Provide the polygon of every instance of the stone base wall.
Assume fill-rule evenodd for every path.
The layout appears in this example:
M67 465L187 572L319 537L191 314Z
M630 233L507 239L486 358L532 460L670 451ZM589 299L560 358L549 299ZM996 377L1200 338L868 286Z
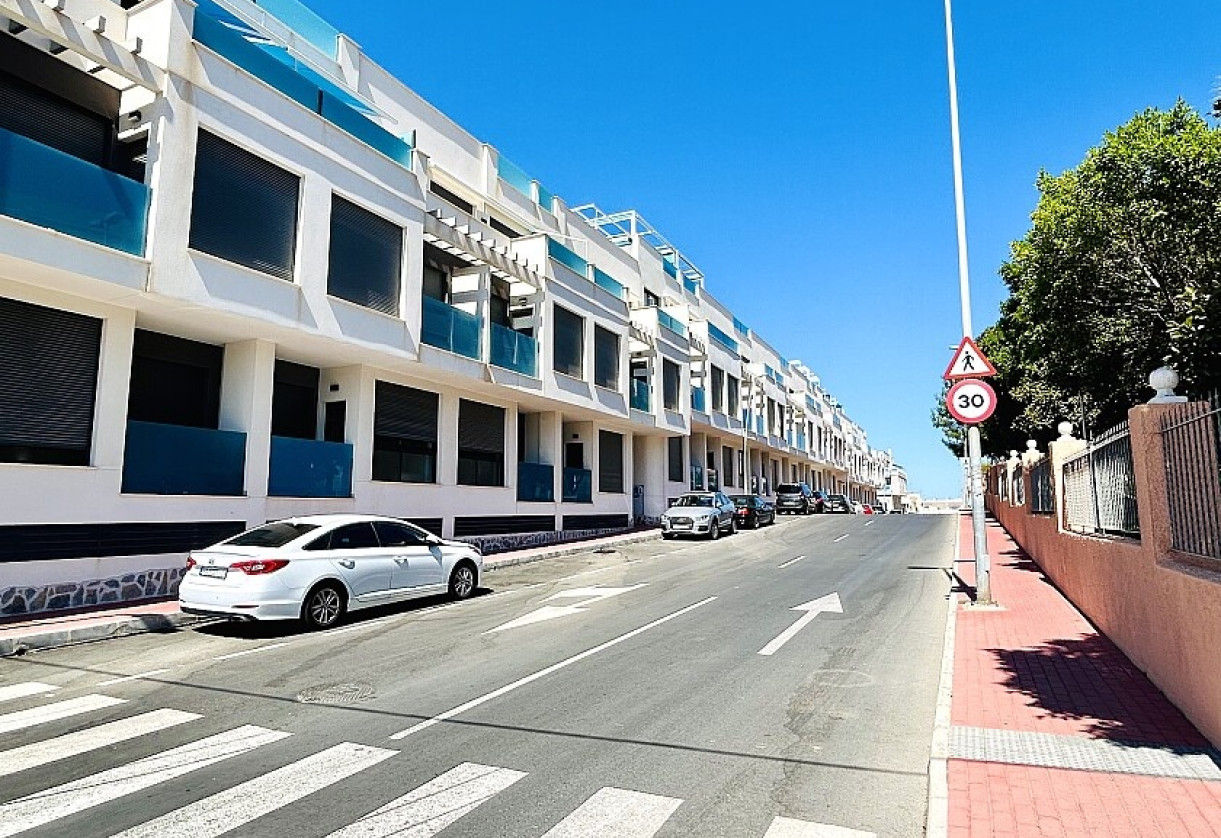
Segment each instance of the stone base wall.
M594 538L626 532L625 528L551 531L493 536L465 537L457 540L477 545L484 555L488 555Z
M123 604L175 596L186 568L179 566L170 568L156 569L109 578L60 583L41 586L0 587L0 618L20 616L42 616L55 612L113 604Z

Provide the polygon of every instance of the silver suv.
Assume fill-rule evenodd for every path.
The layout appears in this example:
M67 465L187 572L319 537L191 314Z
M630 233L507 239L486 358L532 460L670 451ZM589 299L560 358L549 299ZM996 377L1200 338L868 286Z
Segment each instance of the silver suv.
M734 503L723 493L717 492L690 492L679 496L675 502L662 516L662 533L664 539L671 539L681 534L690 535L702 535L715 540L722 532L732 534L737 531Z

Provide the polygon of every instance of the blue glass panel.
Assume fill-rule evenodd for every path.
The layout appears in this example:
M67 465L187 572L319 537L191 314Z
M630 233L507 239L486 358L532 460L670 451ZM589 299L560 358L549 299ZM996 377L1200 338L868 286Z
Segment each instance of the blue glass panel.
M518 468L517 501L554 502L554 490L553 483L554 467L548 464L520 462Z
M404 139L396 136L367 118L354 108L324 90L320 94L321 115L335 125L410 170L411 162L412 144Z
M625 290L623 285L595 266L593 267L594 283L618 298L623 299L625 295Z
M423 297L421 339L423 343L472 358L478 358L480 354L480 318L430 297Z
M760 417L756 417L756 433L761 436L765 434L764 425L764 421L762 416L758 416Z
M737 341L711 323L708 323L708 329L710 338L725 348L735 353L738 352L738 345Z
M554 196L540 184L535 181L535 186L537 190L537 197L536 201L539 206L548 211L552 211L553 207Z
M677 267L668 259L663 257L663 270L671 277L677 278Z
M532 197L532 179L522 170L502 155L498 157L498 175L508 185L528 197Z
M568 502L576 502L589 503L592 499L592 473L589 469L563 468L563 491L562 500Z
M650 412L650 389L647 382L639 379L631 379L630 405L633 409L644 412Z
M749 336L750 329L747 325L735 317L733 320L734 327L736 332L744 337Z
M700 412L706 412L706 392L704 388L700 387L693 387L691 393L691 400L693 409Z
M499 324L493 323L491 329L490 363L532 377L537 377L537 342L533 337L508 328Z
M128 421L127 426L121 492L130 493L239 496L243 494L246 441L246 433L134 421Z
M351 497L353 448L350 444L274 436L271 440L268 494L272 496L307 497Z
M697 293L699 285L696 281L684 277L683 282L684 288L689 292L693 294Z
M205 14L195 16L193 35L197 41L287 96L311 110L317 110L320 92L318 87L272 55L247 40L242 34L210 16Z
M82 239L137 255L143 254L150 191L147 186L17 134L0 129L0 214L52 229Z
M257 0L257 5L265 9L294 32L319 49L332 59L338 58L337 41L339 31L314 12L296 0Z
M686 336L686 327L675 318L667 313L659 309L658 312L658 317L660 325L680 336Z
M582 276L588 276L588 263L575 252L549 237L548 242L548 255L554 259Z

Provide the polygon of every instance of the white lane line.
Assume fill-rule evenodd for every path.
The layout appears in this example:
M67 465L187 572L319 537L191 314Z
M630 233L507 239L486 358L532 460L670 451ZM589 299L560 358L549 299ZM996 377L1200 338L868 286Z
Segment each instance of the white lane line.
M144 789L286 737L288 733L248 725L185 745L0 805L0 838L11 836Z
M171 669L159 669L100 682L97 686L102 687L150 677L166 673L171 671Z
M472 763L463 763L347 826L331 834L326 838L382 838L386 836L400 836L404 838L429 838L527 775L523 772Z
M837 543L849 537L849 534L845 533L834 539L832 543Z
M91 694L85 696L21 711L0 715L0 733L6 733L92 711L124 703L126 700L98 694Z
M865 527L868 527L873 525L874 521L873 522L872 520L865 523Z
M161 730L200 718L200 715L171 709L159 709L131 717L107 723L42 741L0 752L0 777L37 767Z
M396 740L401 739L465 712L584 659L605 650L716 600L718 597L712 596L649 623L561 661L488 693L419 723L409 728L392 735L389 739Z
M112 838L159 838L172 835L193 838L215 838L377 764L399 752L344 742L164 815L118 834Z
M607 787L597 792L543 836L543 838L588 838L592 836L612 835L616 838L651 838L684 801L678 799Z
M796 557L779 565L778 568L779 569L785 568L802 560L805 558L805 555L800 555Z
M876 833L857 830L838 826L804 821L790 818L775 817L763 838L878 838Z
M0 687L0 702L53 692L58 688L51 685L38 682L25 682Z
M600 574L608 571L622 568L624 565L609 565L611 566L584 571L565 577L560 578L557 582L563 582L590 575Z
M221 661L245 656L282 647L287 646L288 642L276 643L244 650L219 656L213 658L214 661Z

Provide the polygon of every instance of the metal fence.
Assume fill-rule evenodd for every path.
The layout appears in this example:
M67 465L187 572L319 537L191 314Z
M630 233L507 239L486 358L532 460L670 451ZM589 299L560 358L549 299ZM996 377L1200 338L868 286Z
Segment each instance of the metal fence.
M1051 475L1051 465L1049 460L1045 457L1030 467L1031 496L1030 501L1031 512L1037 514L1049 514L1054 513L1054 496Z
M1024 469L1023 464L1019 462L1016 466L1011 475L1013 491L1013 503L1016 505L1025 505L1025 492Z
M1126 422L1103 434L1091 443L1085 452L1064 463L1063 470L1065 528L1081 532L1119 535L1138 539L1140 534L1129 428Z
M1221 419L1218 412L1219 394L1214 394L1209 403L1191 403L1163 415L1161 426L1165 461L1167 502L1169 509L1172 548L1179 551L1221 560L1221 474L1217 464L1221 458Z

